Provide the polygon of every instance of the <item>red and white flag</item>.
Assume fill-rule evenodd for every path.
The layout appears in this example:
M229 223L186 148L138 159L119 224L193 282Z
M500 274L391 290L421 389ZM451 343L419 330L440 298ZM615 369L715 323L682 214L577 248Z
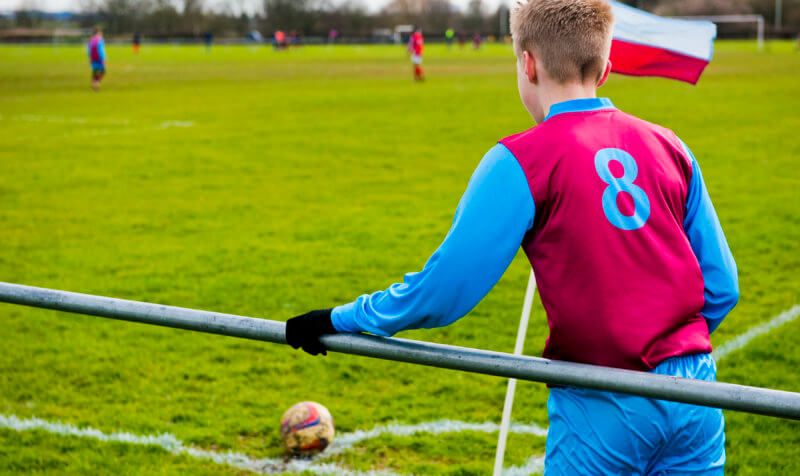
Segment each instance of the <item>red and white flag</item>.
M638 76L657 76L670 78L696 84L701 74L713 56L713 42L716 37L716 24L705 21L693 21L665 18L639 10L611 0L615 21L610 59L612 63L612 72Z

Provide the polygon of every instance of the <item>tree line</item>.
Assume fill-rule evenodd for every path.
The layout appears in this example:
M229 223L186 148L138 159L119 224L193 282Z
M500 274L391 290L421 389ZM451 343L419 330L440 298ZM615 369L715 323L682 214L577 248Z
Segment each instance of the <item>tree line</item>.
M341 38L363 38L371 36L376 29L391 28L400 24L416 25L429 35L442 35L449 27L463 33L502 36L507 34L507 6L502 4L496 8L489 8L483 0L471 0L465 9L456 8L450 0L388 0L385 6L377 12L370 12L357 0L263 0L260 11L254 14L244 12L244 0L227 0L211 4L211 0L82 0L81 11L70 18L73 23L84 28L99 25L110 35L139 33L147 37L199 37L210 31L216 36L243 36L254 29L269 37L275 30L293 31L306 36L327 36L330 30L337 30ZM763 15L771 25L775 16L775 0L628 0L623 2L661 15L700 15L754 13ZM35 9L25 7L32 0L23 0L21 6L12 18L6 18L3 26L38 27L47 21ZM800 28L800 1L784 0L783 18L783 33L796 33ZM511 5L515 0L507 0Z

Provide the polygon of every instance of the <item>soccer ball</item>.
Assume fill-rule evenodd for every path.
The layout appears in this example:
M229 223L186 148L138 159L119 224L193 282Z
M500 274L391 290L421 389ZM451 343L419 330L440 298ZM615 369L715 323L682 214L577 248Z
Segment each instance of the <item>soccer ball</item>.
M319 403L307 401L295 404L284 413L281 420L281 437L286 448L293 456L312 456L321 452L334 440L334 423L329 411Z

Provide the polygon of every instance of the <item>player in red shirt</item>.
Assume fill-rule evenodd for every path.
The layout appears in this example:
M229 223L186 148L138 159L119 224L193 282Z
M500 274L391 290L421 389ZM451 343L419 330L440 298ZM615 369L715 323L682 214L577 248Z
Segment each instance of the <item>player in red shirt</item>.
M274 49L278 50L286 48L287 44L286 43L286 37L285 33L281 30L277 30L274 34Z
M417 81L424 81L425 77L422 67L422 55L424 47L424 39L420 29L416 29L410 37L408 44L408 51L411 55L412 63L414 67L414 79Z

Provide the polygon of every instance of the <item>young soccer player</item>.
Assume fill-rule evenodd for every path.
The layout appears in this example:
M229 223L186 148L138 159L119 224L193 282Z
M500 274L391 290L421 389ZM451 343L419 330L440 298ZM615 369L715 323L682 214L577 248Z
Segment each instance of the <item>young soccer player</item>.
M105 61L106 57L105 52L105 43L103 38L101 29L96 27L93 31L93 35L90 39L87 46L92 72L92 87L94 91L98 91L100 83L105 74Z
M414 69L414 77L415 81L424 81L425 77L422 67L422 55L424 47L424 39L421 31L418 27L412 34L409 39L407 49L411 56L412 62Z
M482 37L480 33L476 32L473 35L473 49L475 50L479 50L481 46L482 42Z
M286 37L285 33L281 30L277 30L274 34L274 47L276 50L285 49L287 46L286 41Z
M506 138L490 149L475 171L457 209L451 230L420 273L407 274L403 282L332 309L313 311L287 321L286 341L313 354L326 352L318 336L338 332L366 332L387 336L406 329L446 326L469 312L499 280L521 244L533 267L551 331L543 355L549 358L714 381L716 373L709 336L738 301L738 282L736 266L708 194L698 163L686 145L671 131L617 110L609 99L596 97L596 90L608 77L613 14L605 0L535 0L518 4L511 17L520 98L538 126ZM722 474L725 461L723 416L721 410L621 394L576 388L552 388L548 403L550 423L546 445L545 474Z

